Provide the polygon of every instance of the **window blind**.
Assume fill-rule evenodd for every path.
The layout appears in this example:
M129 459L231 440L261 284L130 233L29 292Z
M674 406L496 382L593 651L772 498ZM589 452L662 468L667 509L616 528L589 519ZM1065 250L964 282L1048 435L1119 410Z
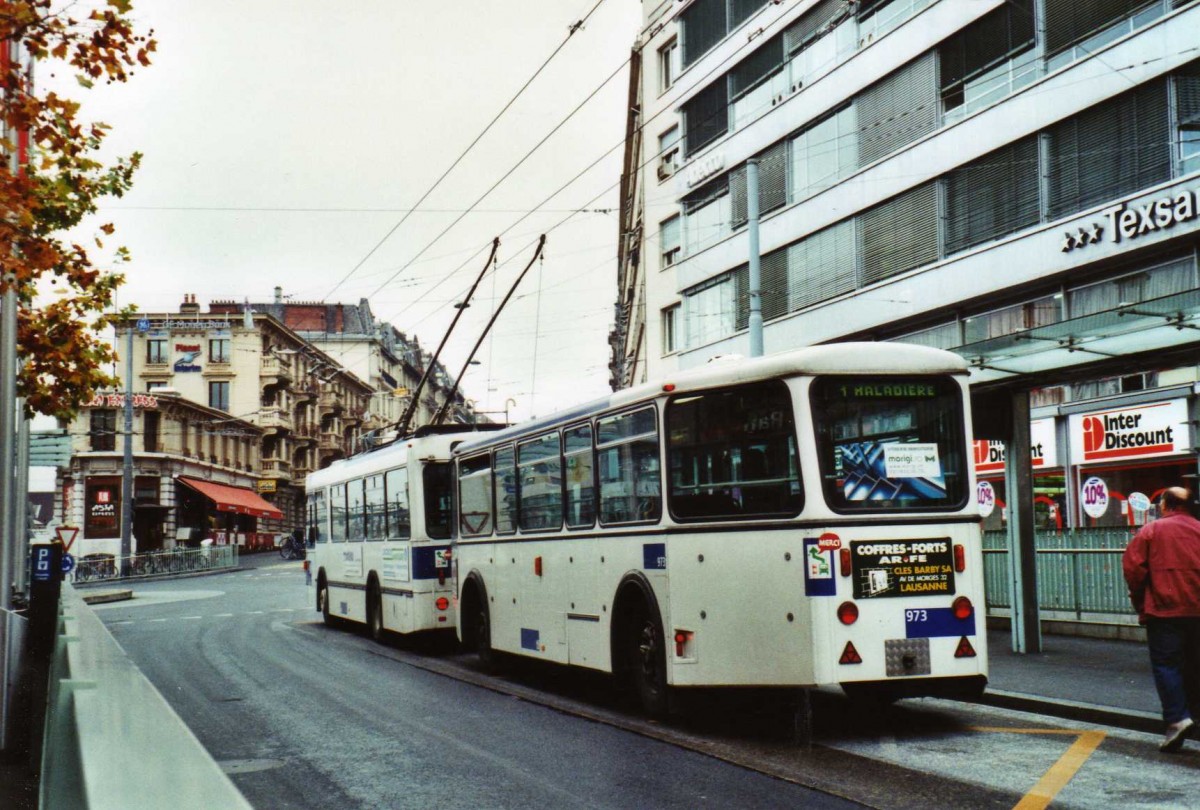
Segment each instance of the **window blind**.
M1166 81L1161 78L1091 108L1049 129L1049 215L1057 218L1166 180L1170 176L1171 158Z
M682 109L685 122L685 154L689 156L704 146L726 133L728 129L728 96L726 79L722 77L684 104Z
M782 35L777 35L740 62L729 72L730 86L730 98L735 99L755 87L765 79L783 67L784 60Z
M731 0L729 10L729 30L731 31L751 16L760 9L767 5L770 0Z
M1174 75L1178 121L1180 125L1195 125L1200 124L1200 61L1195 61L1186 65Z
M806 46L808 42L819 35L825 26L838 17L845 5L843 0L821 0L817 4L786 29L783 34L785 50L789 55Z
M856 221L852 218L824 229L789 247L789 309L793 311L855 289L856 283Z
M697 0L680 14L680 22L683 34L682 53L682 66L686 68L721 40L727 32L726 0Z
M1051 0L1044 1L1046 55L1054 54L1131 15L1136 11L1151 4L1144 0Z
M936 184L932 182L913 189L863 213L860 218L860 230L863 283L869 284L939 259Z
M1009 0L1006 4L984 16L944 42L938 49L940 85L944 94L996 65L1033 46L1035 42L1035 32L1032 0Z
M1037 137L1030 136L986 155L949 173L946 178L946 214L945 251L949 254L1016 231L1038 222L1039 210Z
M855 99L859 128L859 165L864 166L933 131L937 123L937 84L935 74L936 52L930 51L866 90Z
M760 215L785 205L787 201L787 141L781 141L758 155L759 169L759 203ZM732 223L735 228L745 224L748 219L747 186L747 167L743 165L729 173L729 186L731 197Z

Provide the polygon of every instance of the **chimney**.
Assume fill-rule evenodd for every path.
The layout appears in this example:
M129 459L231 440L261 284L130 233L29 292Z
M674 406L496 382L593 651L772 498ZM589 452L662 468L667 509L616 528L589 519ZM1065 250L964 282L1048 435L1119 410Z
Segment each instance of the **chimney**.
M274 291L274 304L283 304L283 295L281 286L275 286Z
M184 294L184 299L180 309L180 313L199 313L200 307L196 302L196 298L195 294Z

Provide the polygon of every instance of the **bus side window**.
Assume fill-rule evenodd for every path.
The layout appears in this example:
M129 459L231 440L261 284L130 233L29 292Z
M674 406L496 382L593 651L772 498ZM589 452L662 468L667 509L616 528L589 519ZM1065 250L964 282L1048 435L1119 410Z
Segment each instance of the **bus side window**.
M601 507L600 518L602 524L657 521L661 517L662 505L658 439L654 407L648 407L633 412L600 419L597 424L598 437L597 466L599 470Z
M350 541L363 541L365 537L365 511L364 482L362 478L348 482L347 487L347 536Z
M366 477L365 483L366 536L368 540L378 541L387 539L388 534L384 482L384 477L381 473Z
M346 489L346 484L341 484L330 487L331 531L330 541L335 542L345 542L347 538Z
M517 492L515 462L515 455L512 447L495 450L494 459L495 525L497 533L506 534L515 532L516 527L516 496Z
M464 536L478 536L490 534L492 530L492 482L490 456L486 454L464 459L458 464L459 484L459 531Z
M517 451L520 527L522 531L560 529L562 524L562 464L559 434L555 431L518 445Z
M411 536L411 524L408 487L408 475L407 468L401 468L386 472L386 493L388 532L391 539L408 540Z
M595 500L594 465L591 424L587 424L564 430L564 479L566 491L566 520L568 528L591 528L595 522Z

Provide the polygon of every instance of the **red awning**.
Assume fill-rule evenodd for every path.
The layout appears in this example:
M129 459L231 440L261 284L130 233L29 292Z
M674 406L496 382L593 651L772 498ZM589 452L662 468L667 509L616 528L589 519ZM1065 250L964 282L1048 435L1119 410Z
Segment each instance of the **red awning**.
M179 476L176 480L208 498L215 504L217 510L258 517L282 519L283 513L250 489Z

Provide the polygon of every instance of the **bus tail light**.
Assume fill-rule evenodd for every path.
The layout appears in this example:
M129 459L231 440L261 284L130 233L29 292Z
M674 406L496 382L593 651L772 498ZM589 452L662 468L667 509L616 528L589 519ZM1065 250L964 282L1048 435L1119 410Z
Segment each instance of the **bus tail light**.
M952 606L953 613L956 619L964 620L970 617L973 612L973 607L971 601L965 596L960 596L953 601Z
M690 657L689 648L695 634L691 631L676 629L674 634L675 654L677 658L683 658Z
M438 597L435 602L436 609L440 611L446 611L449 607L449 600L445 597Z
M839 564L841 576L848 577L852 575L851 562L851 555L849 547L844 547L839 550Z
M859 615L859 611L855 603L848 601L842 603L837 610L837 615L840 622L844 625L848 626L854 624L857 620Z
M965 547L961 544L954 544L953 549L954 568L956 572L961 573L965 571L966 565Z
M446 568L437 568L438 580L438 585L445 585L446 579Z
M845 646L841 656L839 659L839 664L862 664L862 659L852 642L848 641Z
M976 653L966 636L962 636L958 644L954 654L954 658L961 658L976 657Z
M535 576L539 577L543 577L543 562L541 556L536 556L533 561L534 571Z

